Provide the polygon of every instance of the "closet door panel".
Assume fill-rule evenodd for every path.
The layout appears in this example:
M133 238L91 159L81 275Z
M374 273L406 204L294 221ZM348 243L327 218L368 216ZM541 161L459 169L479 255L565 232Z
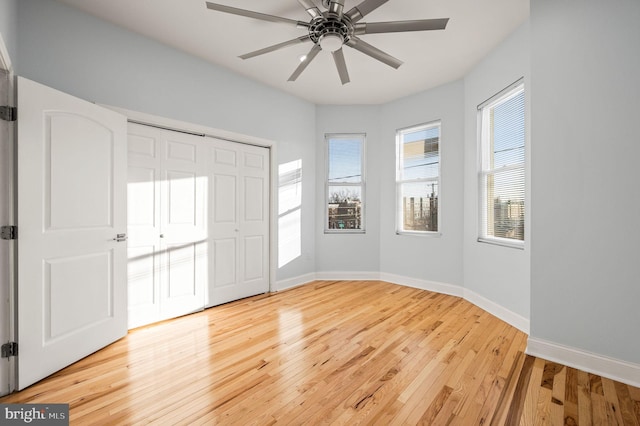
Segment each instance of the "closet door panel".
M264 238L260 235L245 237L243 241L244 248L243 259L243 274L246 281L260 280L265 277L262 260L265 254L264 251Z
M270 176L269 149L136 125L130 125L129 151L131 160L129 174L130 202L129 223L134 242L130 240L130 309L147 315L147 323L174 317L215 305L269 291L269 196ZM139 320L134 326L143 325Z
M269 160L269 149L224 141L213 140L214 146L211 155L211 174L213 182L211 201L214 212L211 229L214 246L210 288L210 305L220 304L269 291Z
M258 222L261 224L264 220L265 206L265 195L263 191L264 183L265 179L260 177L246 176L244 179L244 219L245 223Z
M128 193L128 225L139 227L152 227L156 226L156 217L157 209L155 203L156 196L155 191L156 179L156 170L151 167L137 167L130 165L128 171L128 185L127 189Z
M237 189L236 180L236 176L214 173L213 177L214 181L213 204L215 225L220 226L226 224L233 227L238 222L236 204L236 195Z
M171 246L166 248L167 258L167 264L169 265L167 279L167 298L176 298L195 295L197 290L196 281L196 273L195 244Z
M163 258L162 265L163 270L161 284L161 318L169 318L204 309L208 267L208 259L207 186L206 168L207 158L207 147L204 138L187 134L165 131L162 163L163 177L161 184L162 214L160 238Z
M129 154L128 198L129 202L128 220L129 238L129 328L135 327L186 314L204 308L209 256L207 248L208 231L207 212L206 142L200 137L173 132L136 124L130 124L128 144Z
M213 291L215 294L218 289L235 284L237 280L236 275L236 240L235 238L230 238L226 239L215 239L214 245L213 260L214 258L213 268L214 272L213 277L213 283L215 287Z
M161 143L161 134L156 130L133 124L128 125L128 135L127 226L128 242L128 325L130 329L156 321L159 317L160 303L160 279L159 275L160 261L160 242L158 236L160 232L160 200L159 195L161 171L161 159L158 154Z
M131 309L139 309L147 306L151 307L157 303L156 291L154 283L156 278L155 275L155 267L154 263L156 246L140 246L138 247L132 247L128 248L129 261L128 270L128 304Z
M245 286L252 289L268 288L269 252L269 239L268 235L269 227L269 207L268 203L269 185L268 151L262 148L254 147L244 147L242 154L243 166L242 170L243 178L243 219L241 224L244 254L243 271Z
M168 203L167 201L168 209L167 225L185 225L198 227L197 219L198 215L197 209L200 207L196 201L198 194L198 185L196 173L173 171L167 171L166 176L166 180L168 187L167 191Z

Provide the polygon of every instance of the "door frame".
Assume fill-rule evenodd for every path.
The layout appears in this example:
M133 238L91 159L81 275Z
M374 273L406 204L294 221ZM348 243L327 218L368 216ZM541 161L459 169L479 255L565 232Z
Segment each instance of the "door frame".
M9 258L7 271L0 270L0 328L0 344L16 340L17 321L15 316L16 286L16 246L15 241L2 241L2 245L6 245ZM15 225L16 216L15 189L16 182L15 171L15 140L16 135L14 122L13 131L9 132L6 150L8 155L2 155L0 159L0 169L6 169L6 177L0 177L0 182L5 178L7 191L0 190L0 197L2 204L6 203L7 209L5 218L0 213L0 220L7 223L0 223L0 226ZM4 40L0 33L0 70L7 73L8 85L8 105L16 106L15 91L15 76L12 63ZM0 396L6 395L16 390L17 380L16 357L9 357L7 363L1 362L0 381Z
M130 110L105 104L98 104L99 106L116 111L126 116L129 122L156 127L163 129L220 139L227 141L262 147L269 149L269 165L270 169L269 202L269 292L276 292L277 250L277 190L278 178L277 143L270 140L219 129L164 117Z

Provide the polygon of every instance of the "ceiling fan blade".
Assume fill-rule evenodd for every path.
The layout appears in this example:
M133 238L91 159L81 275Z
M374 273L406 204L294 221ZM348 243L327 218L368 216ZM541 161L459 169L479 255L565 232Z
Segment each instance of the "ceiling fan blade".
M271 22L291 24L300 27L308 28L309 24L307 23L286 18L252 11L218 4L209 2L206 2L207 8L213 10L227 13Z
M248 53L238 56L242 59L247 59L267 53L271 52L293 45L311 40L311 37L308 35L301 37L270 46Z
M304 7L307 12L312 18L316 18L323 15L319 9L312 0L298 0L299 3Z
M366 0L349 10L346 14L350 19L353 23L357 22L362 19L362 18L388 1L389 0Z
M332 53L341 81L343 85L350 82L349 76L344 56L343 49L341 48Z
M363 53L388 65L396 69L403 64L403 62L386 53L375 47L354 36L353 35L346 44L351 47Z
M416 31L441 30L445 29L450 18L443 18L441 19L435 19L413 20L389 22L363 23L359 23L355 25L355 34L360 35L365 34L401 32Z
M288 81L295 81L299 76L306 68L309 64L321 50L320 45L314 45L310 52L307 55L305 60L300 63L300 64L289 78Z

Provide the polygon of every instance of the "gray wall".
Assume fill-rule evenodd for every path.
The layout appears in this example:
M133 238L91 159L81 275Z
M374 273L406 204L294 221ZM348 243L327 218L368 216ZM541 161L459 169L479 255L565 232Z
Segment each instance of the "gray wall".
M17 59L17 16L18 0L0 0L0 33L14 67Z
M531 0L532 126L532 197L531 290L531 337L536 338L635 363L640 363L640 316L638 306L640 299L640 189L638 121L640 117L640 86L638 79L640 68L640 3L636 0L618 0L607 2L596 0Z
M464 173L463 164L464 152L463 99L464 87L462 81L458 81L386 104L382 107L380 121L382 143L378 151L381 199L385 200L380 206L381 225L380 238L380 270L384 273L403 276L420 280L462 286L462 247L463 177ZM440 236L396 235L395 176L395 130L441 119L441 176L439 201L440 205Z
M318 106L316 135L318 160L317 209L316 239L318 272L382 273L408 279L418 285L428 286L430 282L461 286L462 281L463 139L463 83L459 81L379 106ZM396 130L429 122L441 119L441 236L396 235L396 190L395 186ZM324 180L326 176L326 151L323 137L327 133L366 133L366 234L324 234Z
M318 179L316 187L317 219L315 227L316 233L316 264L318 272L378 272L380 263L379 243L380 225L380 205L381 201L380 186L380 153L382 142L379 132L379 106L318 106L316 120L316 148ZM326 133L366 133L365 148L365 234L324 234L326 216L325 185L327 173L327 153L324 137Z
M465 91L465 146L464 227L464 282L465 288L498 304L528 321L530 310L530 242L532 237L529 218L531 210L530 196L527 196L527 210L525 216L525 245L524 250L478 242L478 165L477 106L512 83L521 78L525 77L525 95L528 102L531 91L529 74L530 70L529 57L529 25L527 22L513 33L477 65L464 79ZM526 125L526 147L531 148L530 126ZM527 178L530 174L529 155L526 155L527 161Z
M51 0L21 0L18 5L18 74L87 100L171 118L271 140L277 142L279 164L298 159L310 167L303 175L303 193L315 192L315 105L247 79L156 42ZM302 208L302 255L277 271L278 280L311 273L315 270L315 246L313 228L315 221L315 200L311 197L305 197Z

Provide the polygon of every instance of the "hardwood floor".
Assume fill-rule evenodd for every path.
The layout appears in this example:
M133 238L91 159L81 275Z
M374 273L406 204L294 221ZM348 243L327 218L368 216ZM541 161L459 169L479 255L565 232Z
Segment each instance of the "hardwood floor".
M128 336L19 393L2 398L0 403L70 403L71 425L191 424L377 424L381 425L446 424L470 425L539 424L640 424L640 389L524 355L526 335L460 298L374 281L318 281L292 290L246 299L166 322L131 331Z

